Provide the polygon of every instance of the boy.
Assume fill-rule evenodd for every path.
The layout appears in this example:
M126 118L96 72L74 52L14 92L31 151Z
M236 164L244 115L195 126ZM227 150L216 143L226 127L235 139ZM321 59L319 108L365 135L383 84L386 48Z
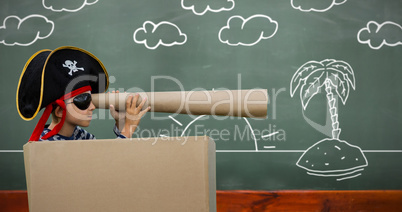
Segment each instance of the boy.
M71 140L94 139L96 138L81 127L88 127L92 118L92 113L95 108L92 102L91 93L101 93L108 89L108 74L100 60L90 53L82 49L67 46L58 48L54 50L42 50L34 54L27 62L21 75L17 90L17 108L20 115L24 120L32 120L42 108L46 108L32 134L29 141L48 140ZM119 114L111 105L110 112L115 119L116 123L114 130L118 138L131 138L134 131L138 125L142 116L151 109L149 107L141 111L146 99L144 99L137 107L136 104L139 96L138 95L128 97L126 104L126 116ZM52 113L52 121L49 126L45 126L47 120ZM119 130L116 126L123 126Z

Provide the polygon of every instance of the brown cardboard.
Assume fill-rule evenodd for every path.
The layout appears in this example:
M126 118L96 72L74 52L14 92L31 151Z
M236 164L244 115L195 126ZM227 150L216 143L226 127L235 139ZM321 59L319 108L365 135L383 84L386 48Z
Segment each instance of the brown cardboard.
M205 136L194 137L121 139L74 141L53 141L31 142L24 145L24 155L30 212L63 211L73 212L87 211L176 211L216 211L215 144L213 140Z
M148 92L138 93L140 96L137 102L137 106L143 98L148 98L143 108L150 106L152 112L178 113L182 114L205 115L232 116L258 118L266 118L267 114L268 96L266 89L254 89L250 90L235 90L193 91L158 92ZM133 95L133 93L103 93L101 94L92 94L92 100L96 108L108 109L110 104L111 105L120 110L125 110L125 102L128 95Z

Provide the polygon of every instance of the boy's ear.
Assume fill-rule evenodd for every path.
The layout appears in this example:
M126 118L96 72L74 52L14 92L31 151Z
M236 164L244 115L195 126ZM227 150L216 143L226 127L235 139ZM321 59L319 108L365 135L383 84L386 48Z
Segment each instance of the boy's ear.
M62 108L59 106L57 106L54 112L55 116L58 118L62 118L63 114L63 108Z

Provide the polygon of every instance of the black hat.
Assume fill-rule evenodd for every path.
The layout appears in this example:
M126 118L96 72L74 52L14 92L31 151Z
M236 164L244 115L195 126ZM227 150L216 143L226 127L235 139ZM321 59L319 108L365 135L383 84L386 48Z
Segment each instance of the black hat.
M42 108L46 109L33 134L30 139L37 140L51 112L53 104L57 104L65 109L64 99L70 98L79 94L90 90L94 93L98 93L105 92L108 87L108 74L101 61L89 52L76 47L65 46L56 49L52 51L47 49L39 51L32 56L27 62L23 70L18 84L16 101L19 114L25 120L32 120ZM60 126L56 127L61 129L65 116L64 114ZM52 132L52 134L58 133L58 128L57 132Z

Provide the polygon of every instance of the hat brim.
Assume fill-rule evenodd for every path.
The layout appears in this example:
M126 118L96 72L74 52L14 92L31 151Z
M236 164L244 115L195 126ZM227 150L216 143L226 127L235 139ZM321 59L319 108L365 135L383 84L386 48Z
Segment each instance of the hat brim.
M17 89L16 102L17 109L19 114L22 119L27 121L31 120L36 116L39 111L42 100L43 95L40 95L39 98L34 97L29 93L25 93L21 90L26 90L29 86L31 90L39 88L41 90L33 92L43 93L43 86L39 86L43 83L43 68L46 60L43 60L41 57L43 56L47 58L50 53L53 50L45 49L37 52L30 57L26 63L20 76ZM21 104L28 101L32 102L32 104L28 106L30 108L23 110L26 106ZM33 72L39 69L42 73L38 74ZM33 111L34 113L30 116L28 111ZM26 83L26 80L31 80L31 83ZM40 79L35 78L40 76ZM29 100L26 98L33 98ZM35 67L29 67L33 65Z

